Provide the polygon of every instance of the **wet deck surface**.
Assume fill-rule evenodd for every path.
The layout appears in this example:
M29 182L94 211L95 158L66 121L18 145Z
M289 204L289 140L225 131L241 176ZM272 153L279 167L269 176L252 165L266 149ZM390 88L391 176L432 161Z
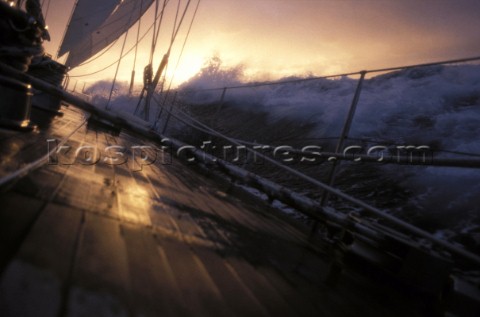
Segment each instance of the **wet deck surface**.
M323 284L328 265L328 258L321 246L306 248L306 233L258 201L234 197L212 180L196 172L174 157L168 165L159 158L155 164L144 166L140 171L127 164L115 165L100 160L97 164L84 164L72 154L82 145L90 145L102 151L108 146L117 145L125 147L150 144L125 133L115 136L103 131L82 126L67 142L74 149L59 158L61 164L44 166L23 178L2 193L0 199L0 316L377 316L416 316L417 307L392 288L376 284L359 274L347 271L334 289ZM57 118L40 133L0 132L0 178L47 153L47 139L60 139L69 134L82 119L83 114L73 108L65 109L63 118Z

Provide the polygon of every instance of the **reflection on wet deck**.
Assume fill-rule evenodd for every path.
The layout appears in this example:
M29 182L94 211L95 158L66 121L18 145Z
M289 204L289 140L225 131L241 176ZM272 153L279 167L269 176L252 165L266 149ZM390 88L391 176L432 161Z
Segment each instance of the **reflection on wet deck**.
M411 303L392 289L380 287L353 273L346 274L336 289L329 289L323 282L327 266L326 255L320 248L306 248L306 236L294 225L260 202L227 194L228 190L175 159L169 164L151 164L135 172L127 164L113 165L101 160L96 164L81 164L71 151L64 155L75 164L46 165L21 180L1 196L0 229L0 310L3 316L265 316L355 316L364 315L415 316ZM81 114L64 109L66 115L53 121L48 131L33 135L2 134L2 175L20 166L21 162L45 153L46 138L59 137L68 134L72 122L78 121ZM72 136L68 143L75 149L85 144L102 149L111 145L120 145L128 149L133 145L145 145L143 141L123 133L117 136L84 127Z

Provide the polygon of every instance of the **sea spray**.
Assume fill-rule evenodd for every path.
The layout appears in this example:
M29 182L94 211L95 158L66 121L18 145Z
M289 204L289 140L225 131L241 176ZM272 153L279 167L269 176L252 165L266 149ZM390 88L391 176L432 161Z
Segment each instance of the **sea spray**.
M290 83L226 90L222 101L223 87L244 85L246 80L241 67L224 69L217 63L211 63L198 74L179 88L179 107L201 121L230 136L254 143L291 146L297 148L308 145L315 145L332 153L343 124L357 83L357 78L344 77L311 80L303 77L291 77L278 80ZM346 146L358 146L365 150L377 146L391 148L410 146L428 146L434 158L456 157L480 159L480 65L461 65L457 66L439 66L398 71L371 77L365 81ZM472 249L478 249L480 244L480 170L474 169L381 164L360 162L350 162L340 164L336 185L346 192L451 240L460 241ZM320 198L322 192L269 166L245 166L313 198ZM211 136L192 128L173 118L169 124L176 128L167 132L199 146L205 140L216 140ZM111 104L113 110L133 113L138 97L127 97L128 85L118 85ZM331 164L324 160L319 164L298 164L294 166L303 172L325 181ZM329 204L346 211L353 209L350 205L334 199ZM98 105L106 101L105 94L98 94ZM94 86L98 92L104 84L100 83Z
M346 146L357 145L367 149L373 146L382 146L390 148L413 146L428 146L434 158L456 157L467 158L480 158L480 65L462 65L458 66L439 66L404 70L371 77L365 81L356 113ZM204 77L201 73L182 86L183 102L191 105L190 112L206 123L212 123L218 129L243 140L277 145L284 144L295 146L316 144L333 153L335 141L327 141L339 137L358 79L347 77L311 80L307 78L291 78L279 80L279 85L257 86L225 90L222 107L217 108L223 89L208 90L215 87L208 84L212 74ZM459 235L470 239L470 247L478 248L480 228L480 170L476 169L417 166L359 163L345 163L339 170L338 185L345 191L432 231L449 232L448 236L453 239ZM313 197L319 197L319 191L297 181L277 177L286 184ZM325 178L327 166L310 167L298 166L303 172ZM232 80L239 70L234 70L228 81L224 86L242 86L242 77ZM209 107L221 110L215 112L207 111ZM342 205L336 205L340 208L349 208ZM283 80L291 83L280 84Z

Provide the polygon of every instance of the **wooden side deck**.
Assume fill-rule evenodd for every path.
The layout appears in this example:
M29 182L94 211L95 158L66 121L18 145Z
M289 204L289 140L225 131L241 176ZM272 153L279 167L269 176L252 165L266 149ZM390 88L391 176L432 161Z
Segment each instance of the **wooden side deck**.
M4 190L0 197L0 316L11 316L417 316L420 308L405 296L387 285L376 283L354 272L346 271L334 289L323 283L330 259L320 246L307 248L306 234L266 205L254 200L235 197L211 179L197 173L174 157L168 165L159 158L155 163L136 171L128 164L114 165L102 160L95 164L83 164L74 155L75 149L83 145L92 145L102 152L107 146L116 145L129 149L135 145L149 145L148 141L140 140L123 132L118 136L83 126L67 142L74 149L59 158L64 164L44 165ZM60 139L69 134L82 119L83 113L73 108L63 108L65 115L42 125L42 132L24 133L1 130L0 135L0 178L47 153L47 139Z

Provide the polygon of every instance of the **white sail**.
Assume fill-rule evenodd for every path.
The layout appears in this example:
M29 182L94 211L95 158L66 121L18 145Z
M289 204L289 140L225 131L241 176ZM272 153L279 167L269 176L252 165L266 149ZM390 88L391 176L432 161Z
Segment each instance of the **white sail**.
M122 0L79 0L76 4L75 9L73 13L67 30L59 50L58 57L63 55L72 49L80 42L81 42L95 31L112 13L121 1Z
M94 31L77 43L71 50L66 62L66 66L72 68L77 66L105 48L118 38L139 20L142 15L146 12L153 2L155 0L123 0L114 12Z

